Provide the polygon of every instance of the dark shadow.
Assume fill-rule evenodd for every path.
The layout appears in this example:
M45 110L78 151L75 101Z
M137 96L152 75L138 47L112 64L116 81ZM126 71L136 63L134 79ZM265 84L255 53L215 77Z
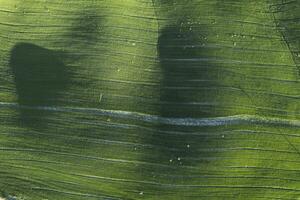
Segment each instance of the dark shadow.
M156 126L150 125L149 130L143 130L143 142L149 147L143 153L143 161L154 165L140 165L138 171L143 179L149 181L178 185L191 184L193 177L199 177L208 175L207 168L214 165L221 156L217 149L222 147L224 143L223 132L229 129L223 127L189 126L176 125L177 118L196 118L217 117L216 104L219 91L213 88L218 88L218 78L220 67L213 62L214 58L214 50L208 46L206 38L211 30L204 25L199 25L193 26L185 21L181 22L179 19L178 23L162 28L157 42L158 62L162 75L160 86L159 116L166 118L172 118L174 125L170 125L158 122ZM150 189L144 185L140 185L136 190L143 191L151 190L159 196L171 193L172 188L164 189L158 186L154 186ZM196 184L205 184L206 180L198 178ZM176 192L181 191L177 187Z
M76 118L74 114L58 112L40 109L42 107L68 106L73 107L81 106L88 107L94 107L99 104L99 96L95 97L90 95L94 93L95 85L99 84L95 78L102 72L98 65L100 58L88 64L82 60L86 59L93 60L94 55L90 52L96 52L100 46L101 34L100 26L102 22L102 15L92 6L84 11L76 13L74 20L73 20L67 33L63 33L62 39L52 44L62 50L57 51L51 50L29 43L18 43L12 48L10 58L10 70L14 78L18 104L19 104L18 115L11 122L29 129L39 135L37 142L41 142L50 138L57 143L64 142L71 143L71 139L67 137L68 135L75 136L86 136L87 132L94 132L89 129L89 126L83 127L79 124L75 124L72 119ZM98 52L97 56L101 58L102 54ZM63 115L67 119L62 119ZM74 144L76 143L76 139L74 139Z
M163 29L158 40L158 52L160 65L163 75L163 79L161 83L161 103L160 114L162 117L179 118L200 118L214 116L214 107L213 103L217 94L213 89L207 89L217 84L216 75L218 74L216 66L211 64L210 59L213 59L211 50L205 46L206 44L205 38L207 35L205 26L197 27L186 25L175 26L167 27ZM194 163L193 158L199 159L201 155L207 157L209 153L201 154L198 150L209 146L209 135L205 134L193 135L190 133L197 132L201 132L200 128L183 127L164 125L159 125L157 135L153 136L152 144L158 144L170 150L161 151L177 164L191 165ZM174 132L180 132L180 134L174 134Z
M74 72L69 69L70 65L65 65L64 61L72 57L66 58L65 52L54 51L29 43L20 43L15 45L11 51L10 62L10 69L14 78L18 105L17 114L15 118L9 119L11 124L15 127L19 128L15 132L21 140L25 141L23 145L33 145L42 149L52 151L54 146L57 150L61 149L71 148L75 151L82 150L92 153L92 149L101 149L101 153L105 153L108 146L99 141L104 133L105 127L100 125L102 120L97 121L98 117L84 113L68 112L60 112L54 109L66 105L72 107L68 93L76 92L81 96L84 87L90 87L85 83L78 91L72 88L75 83L77 88L81 82L74 77Z
M160 88L160 103L159 116L167 118L173 118L174 122L178 118L200 118L216 116L215 107L215 103L218 93L214 88L218 83L218 67L212 62L214 54L212 49L206 46L206 38L208 29L204 26L193 27L186 23L180 23L173 26L166 27L161 30L157 46L159 64L162 72L162 78ZM180 176L186 173L194 173L187 168L208 163L210 159L214 156L216 152L207 150L211 148L218 148L219 144L217 139L222 139L222 135L218 133L219 128L211 127L187 126L159 124L150 132L144 136L145 142L151 146L144 161L154 163L163 164L171 168L152 167L151 169L142 168L143 176L146 176L145 172L150 171L154 174L159 174L165 176L163 179L169 182L180 182Z
M30 109L30 107L45 106L54 106L60 103L60 97L69 84L70 80L70 73L62 61L61 56L63 55L58 52L52 51L36 45L28 43L19 43L13 47L12 52L11 50L10 64L9 64L13 74L17 93L18 103L21 107L20 112L20 122L25 125L30 127L37 126L43 126L43 119L45 115L43 110Z
M218 72L218 68L210 62L214 59L211 49L207 47L205 39L207 35L205 32L205 27L193 28L181 26L183 27L168 27L162 30L161 34L158 40L158 52L160 64L163 75L163 79L161 85L161 103L162 103L160 112L162 117L198 117L196 118L215 116L213 108L214 99L217 94L212 88L217 85Z

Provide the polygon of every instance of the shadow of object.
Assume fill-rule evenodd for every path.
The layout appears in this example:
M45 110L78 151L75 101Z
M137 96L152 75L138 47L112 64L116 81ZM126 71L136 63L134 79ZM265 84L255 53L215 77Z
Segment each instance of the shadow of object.
M214 110L209 103L213 103L217 94L214 90L205 89L207 88L216 86L218 82L218 74L219 74L217 66L210 62L211 56L213 54L209 48L205 48L205 27L200 30L190 31L188 27L167 27L163 29L158 41L158 50L159 60L163 76L160 93L161 108L160 110L161 116L168 117L197 117L197 118L214 116Z
M159 63L162 73L162 78L160 88L160 106L159 110L160 116L176 120L176 118L201 118L215 116L215 106L214 101L217 101L218 90L210 89L218 85L218 78L219 70L217 65L210 60L214 54L213 50L205 46L205 38L208 30L205 26L197 27L191 31L189 26L174 25L163 28L158 39L157 49L159 58ZM205 149L219 146L214 141L213 136L208 133L216 131L212 127L182 126L159 124L147 138L147 143L154 146L145 159L146 162L161 163L179 167L174 169L178 174L182 166L192 166L208 162L207 158L212 157L215 152L203 151ZM171 170L165 173L171 176L176 172Z
M151 128L148 134L144 134L144 141L149 147L142 161L149 163L154 163L160 165L148 167L142 165L139 170L143 178L152 181L158 181L174 184L184 184L189 175L197 176L201 174L201 167L205 168L214 162L213 158L217 157L217 152L210 150L220 148L219 138L221 138L218 133L219 129L215 127L197 126L186 126L176 125L177 118L203 118L215 116L215 111L216 107L214 103L218 101L218 91L214 89L219 85L219 67L213 60L215 53L213 49L208 47L206 39L210 29L204 25L192 27L190 24L183 20L185 23L180 22L161 29L157 43L158 63L162 74L162 78L160 84L160 99L158 112L160 116L174 120L174 125L170 125L161 123ZM152 190L163 192L158 187ZM146 189L140 186L138 190L143 191ZM195 166L200 171L192 171Z
M11 52L10 65L14 78L18 102L21 107L20 110L20 122L29 127L42 125L42 121L45 116L46 111L36 109L33 107L44 106L53 106L59 104L59 98L70 82L70 74L61 59L62 54L41 47L30 43L19 43L13 47Z

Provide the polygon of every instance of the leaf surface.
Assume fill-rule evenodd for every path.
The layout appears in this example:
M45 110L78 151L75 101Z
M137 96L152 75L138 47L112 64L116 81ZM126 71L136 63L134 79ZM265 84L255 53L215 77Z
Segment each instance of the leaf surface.
M148 1L132 0L104 1L84 0L54 0L50 1L28 0L0 0L0 188L3 198L30 199L34 200L47 199L166 199L297 199L300 195L300 103L299 99L300 23L300 1L271 0L254 1L238 0L156 0Z

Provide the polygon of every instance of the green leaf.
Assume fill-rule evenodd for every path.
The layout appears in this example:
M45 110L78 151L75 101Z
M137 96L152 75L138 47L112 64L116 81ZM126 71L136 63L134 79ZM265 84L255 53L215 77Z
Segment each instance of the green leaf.
M300 92L299 88L300 39L300 2L296 0L264 0L260 1L232 0L158 0L146 1L130 0L76 1L0 0L0 196L7 199L41 200L84 199L246 199L297 199L300 195Z

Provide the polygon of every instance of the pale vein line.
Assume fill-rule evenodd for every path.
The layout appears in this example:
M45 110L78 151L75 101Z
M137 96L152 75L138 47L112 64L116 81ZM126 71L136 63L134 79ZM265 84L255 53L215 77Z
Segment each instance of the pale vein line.
M8 108L21 109L38 110L58 112L74 113L83 113L96 115L126 119L136 120L144 122L153 123L172 125L185 126L222 126L227 125L250 124L265 124L282 125L289 126L300 127L300 120L291 120L279 118L271 117L266 117L254 115L245 115L247 114L221 117L207 118L173 118L147 114L136 112L125 111L117 110L111 110L92 108L73 107L51 106L33 106L21 105L14 103L0 102L0 107Z

